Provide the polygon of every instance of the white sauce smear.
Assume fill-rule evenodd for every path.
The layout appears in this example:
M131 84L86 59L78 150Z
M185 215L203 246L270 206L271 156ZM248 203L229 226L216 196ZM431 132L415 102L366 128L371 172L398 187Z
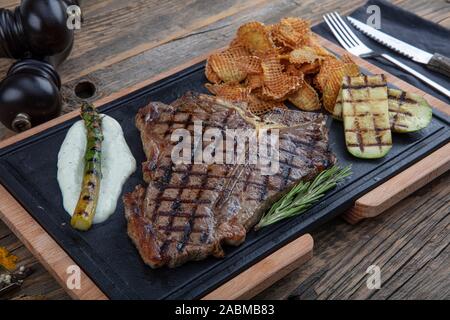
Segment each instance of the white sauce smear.
M117 202L122 190L123 185L128 178L136 169L136 162L125 140L121 126L116 120L103 114L102 126L104 138L102 145L102 175L99 198L93 222L98 223L104 222L116 209ZM62 145L58 155L58 167L57 178L62 193L64 209L72 216L79 198L83 176L84 166L84 158L87 140L86 135L86 129L82 119L73 125L69 130Z

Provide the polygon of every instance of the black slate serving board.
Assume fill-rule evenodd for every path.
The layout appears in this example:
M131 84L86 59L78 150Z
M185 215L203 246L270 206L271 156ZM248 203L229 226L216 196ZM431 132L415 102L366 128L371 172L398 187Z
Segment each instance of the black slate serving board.
M110 299L186 299L202 297L229 279L292 240L345 211L362 195L411 165L450 140L449 118L436 111L432 122L426 129L414 134L394 134L394 147L385 158L377 160L358 160L346 152L342 124L329 118L330 140L331 146L341 166L352 164L353 175L331 192L318 204L302 215L256 232L250 232L245 243L238 248L226 247L226 257L222 260L211 258L198 262L191 262L175 269L164 268L153 270L143 263L126 233L126 223L123 213L123 203L119 201L116 211L107 222L93 227L89 232L81 233L71 229L69 216L63 209L61 196L56 178L56 165L58 151L68 129L77 119L72 119L5 148L0 151L0 182L42 226L89 276ZM121 125L130 148L138 163L144 161L140 138L133 120L138 109L151 101L172 102L189 90L205 92L204 63L200 63L103 106L100 110L116 119ZM124 185L124 192L130 192L135 185L143 183L141 171L140 167Z

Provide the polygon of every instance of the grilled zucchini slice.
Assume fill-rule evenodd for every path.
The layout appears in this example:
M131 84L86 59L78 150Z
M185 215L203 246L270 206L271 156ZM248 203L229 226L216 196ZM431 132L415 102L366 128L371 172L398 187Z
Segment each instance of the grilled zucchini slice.
M424 98L418 95L405 92L401 90L393 89L388 89L389 108L389 112L391 131L401 133L414 132L420 130L428 126L432 118L432 109Z
M335 105L334 109L333 110L332 117L337 120L341 121L343 120L342 115L342 108L343 110L342 101L342 88L341 88L338 95Z
M345 138L348 151L355 157L369 159L380 158L386 155L392 147L392 141L389 118L387 89L386 80L384 75L378 75L368 76L364 75L356 77L344 77L342 89L342 111L345 131Z
M418 95L405 92L401 90L388 88L389 115L391 131L398 133L405 133L418 131L428 126L432 118L432 109L424 98ZM334 119L342 121L342 89L339 95L332 115Z

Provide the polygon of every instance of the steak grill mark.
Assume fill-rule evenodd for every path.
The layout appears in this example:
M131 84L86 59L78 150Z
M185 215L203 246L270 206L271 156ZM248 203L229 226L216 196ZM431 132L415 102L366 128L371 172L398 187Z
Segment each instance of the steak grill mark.
M207 239L207 233L203 230L195 230L193 227L196 219L207 217L201 214L196 215L199 205L204 203L208 204L210 201L199 200L206 189L212 191L216 188L205 187L209 178L225 178L222 176L213 176L209 175L209 168L207 173L196 172L192 171L193 167L191 163L188 170L174 170L169 166L164 167L165 174L170 171L170 177L169 181L164 181L165 185L161 186L160 193L157 198L161 198L164 191L168 189L177 189L178 198L167 200L172 202L172 211L166 212L162 215L169 217L168 225L163 227L167 236L175 232L183 232L182 241L177 243L177 250L181 252L189 240L191 233L205 232L201 239ZM186 130L189 126L194 124L192 116L190 112L186 121L173 121L173 116L171 122L158 121L155 123L167 125L167 129L163 136L166 136L174 130L173 124L183 125ZM196 199L187 201L179 199L182 191L186 189L197 190ZM183 174L181 185L173 185L169 184L174 172ZM173 226L175 217L188 218L188 223L182 228ZM229 118L233 112L229 109L224 120L217 128L223 131L227 128ZM201 179L201 184L197 186L188 185L189 176L199 176ZM180 212L180 207L181 203L190 203L194 205L190 212ZM211 113L208 113L208 117L202 120L203 130L202 135L207 128L204 124L210 124ZM161 256L165 253L171 240L167 239L163 244L161 248ZM156 221L157 217L161 215L158 205L153 216L153 221ZM193 157L194 148L191 156Z
M175 111L171 109L170 114L170 120L164 123L168 126L167 127L166 130L163 136L166 136L167 134L170 130L172 128L175 115ZM164 181L170 181L172 176L172 172L169 168L165 168L167 169L164 169L163 182L164 184ZM161 202L157 202L155 206L155 213L152 217L152 222L155 222L157 218L157 214ZM162 196L164 190L162 184L161 184L158 189L159 189L158 197Z
M274 119L283 119L286 129L280 136L280 170L273 176L262 176L255 165L216 165L196 164L171 166L169 153L173 147L170 140L170 131L180 128L191 129L196 116L209 126L214 126L223 131L227 128L252 128L253 124L248 123L234 108L224 108L222 104L215 102L205 107L197 97L185 96L171 106L155 103L140 110L136 119L143 141L143 146L150 149L145 151L155 167L144 176L149 185L146 192L144 188L138 188L132 193L124 196L126 215L128 222L128 233L145 262L154 268L166 265L173 267L190 260L204 259L208 255L223 256L222 244L240 245L245 238L245 234L263 212L276 198L277 193L281 196L283 190L288 184L296 182L303 177L313 178L316 173L335 162L329 150L324 118L320 115L286 110L278 111ZM297 127L298 123L304 123L304 127Z
M376 116L375 118L374 114L371 114L374 130L373 130L375 133L375 138L377 142L379 149L382 150L382 141L380 135L380 131L377 130ZM371 102L371 95L369 87L368 80L367 76L364 76L364 84L366 88L368 104L369 103ZM384 77L382 75L382 77L384 81Z

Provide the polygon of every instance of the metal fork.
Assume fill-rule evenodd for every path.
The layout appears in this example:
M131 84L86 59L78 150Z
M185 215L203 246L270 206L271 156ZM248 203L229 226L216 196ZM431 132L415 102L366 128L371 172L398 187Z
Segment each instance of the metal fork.
M450 98L450 91L418 72L387 54L380 54L375 52L363 43L344 21L340 15L336 12L335 12L324 15L323 17L325 21L338 41L346 50L354 55L364 58L375 57L380 57L392 63L407 72L413 75L419 79L442 93Z

